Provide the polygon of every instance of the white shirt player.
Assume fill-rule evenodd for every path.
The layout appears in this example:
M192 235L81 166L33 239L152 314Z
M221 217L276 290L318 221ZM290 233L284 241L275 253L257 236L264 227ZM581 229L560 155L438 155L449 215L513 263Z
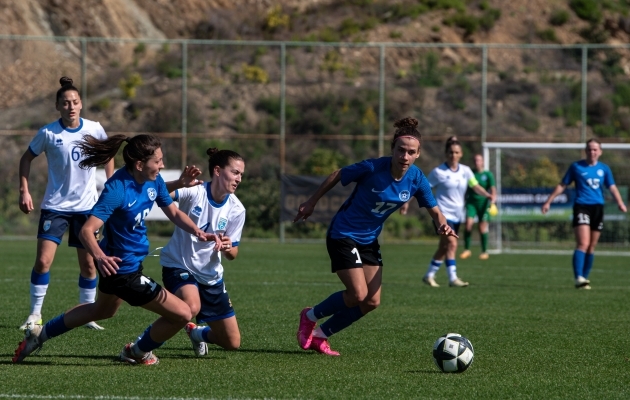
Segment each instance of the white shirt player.
M82 139L86 134L101 140L106 140L107 136L102 126L97 122L81 118L79 128L68 128L63 125L60 119L41 128L31 142L28 149L35 156L39 156L42 152L46 153L48 168L48 181L46 189L41 205L41 209L65 212L83 212L91 210L98 197L95 178L95 168L82 169L78 166L83 156L74 142Z
M455 171L451 170L447 164L444 163L433 169L427 177L430 185L435 191L435 197L439 208L447 220L456 223L464 221L465 194L469 185L474 186L476 182L473 171L467 166L458 163L458 169Z
M238 246L245 220L245 208L237 197L233 194L229 194L222 204L215 203L209 194L210 188L210 181L205 184L189 188L180 189L176 190L176 199L179 203L179 209L186 214L204 231L217 233L222 232L232 240L232 247ZM214 249L215 242L204 242L198 241L197 237L188 233L177 227L167 245L162 249L160 260L163 267L187 269L199 283L211 286L221 281L223 277L223 267L221 263L221 252Z

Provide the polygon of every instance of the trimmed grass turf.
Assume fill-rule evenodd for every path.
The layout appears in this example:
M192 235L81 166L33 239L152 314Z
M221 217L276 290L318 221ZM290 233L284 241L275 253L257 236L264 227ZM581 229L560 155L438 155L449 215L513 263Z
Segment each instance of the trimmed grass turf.
M16 330L28 313L28 286L35 249L35 241L0 241L0 399L12 396L59 398L78 396L112 398L314 398L573 398L630 398L630 339L627 334L630 323L630 274L627 257L596 257L591 291L574 290L569 256L497 255L482 263L474 257L458 262L459 275L472 283L469 288L448 288L444 268L436 277L442 287L433 290L420 282L434 248L430 246L386 244L381 247L385 263L382 307L331 339L331 346L343 354L337 359L299 350L295 337L299 311L343 287L331 272L324 244L286 244L242 242L238 260L226 263L226 284L237 313L242 336L242 349L231 353L211 347L208 358L195 358L183 331L155 352L162 362L154 367L131 367L115 361L124 343L132 341L156 318L151 312L124 305L115 317L102 323L106 330L99 333L81 328L47 342L39 355L28 357L22 365L12 365L10 359L22 335ZM78 269L75 253L63 243L53 265L49 292L44 305L44 320L49 319L76 303ZM434 367L430 352L435 339L446 332L459 332L470 339L476 350L472 367L462 375L442 374ZM145 261L145 274L162 281L157 257ZM152 246L164 244L155 239Z

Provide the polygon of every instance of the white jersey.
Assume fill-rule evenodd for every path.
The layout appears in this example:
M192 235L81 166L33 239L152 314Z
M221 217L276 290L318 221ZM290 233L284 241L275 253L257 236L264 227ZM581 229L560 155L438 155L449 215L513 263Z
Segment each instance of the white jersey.
M474 181L474 174L470 168L460 163L456 171L451 170L445 162L439 166L433 169L427 177L430 185L435 191L435 197L439 208L447 220L457 223L464 220L465 195L471 179Z
M66 128L60 119L41 128L31 142L28 150L35 156L39 156L42 152L46 153L48 168L48 180L46 190L41 205L41 209L66 212L83 212L91 210L98 197L95 178L95 168L82 169L78 166L83 156L74 142L81 140L86 134L103 141L107 136L102 126L97 122L81 118L79 128Z
M237 197L230 193L221 205L214 202L210 194L210 181L201 185L189 188L180 189L176 191L176 201L179 201L179 209L186 214L201 229L210 233L222 232L232 240L232 247L238 246L245 220L245 208ZM204 242L198 241L197 237L186 232L177 226L166 247L162 248L160 260L163 267L187 269L199 283L206 285L213 285L221 281L223 277L223 267L221 263L221 252L214 250L215 242Z

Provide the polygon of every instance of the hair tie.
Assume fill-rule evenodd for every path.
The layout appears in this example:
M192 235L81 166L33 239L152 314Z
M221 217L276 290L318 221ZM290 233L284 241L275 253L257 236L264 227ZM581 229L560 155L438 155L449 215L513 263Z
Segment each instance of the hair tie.
M130 139L131 138L127 137L123 140L127 143L130 143Z

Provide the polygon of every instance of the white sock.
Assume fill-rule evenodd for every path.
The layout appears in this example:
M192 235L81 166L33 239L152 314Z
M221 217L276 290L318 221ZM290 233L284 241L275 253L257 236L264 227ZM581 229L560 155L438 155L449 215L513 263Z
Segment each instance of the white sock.
M318 326L313 332L313 337L315 337L327 339L327 337L323 332L321 328L321 327Z
M442 265L442 261L440 260L436 260L432 259L426 274L427 277L433 278Z
M449 277L449 281L454 281L458 278L457 276L456 269L456 265L451 265L453 266L447 266L447 272Z
M79 302L80 304L89 303L93 303L95 302L96 294L96 288L91 289L89 288L85 288L79 287Z
M131 355L136 358L140 358L145 356L148 353L141 351L135 342L131 347Z
M30 314L36 314L41 315L41 311L43 306L44 298L47 292L48 284L42 285L36 285L32 283L30 285L31 309Z
M309 320L313 322L317 322L318 320L318 319L314 314L314 308L311 308L311 309L307 311L306 315Z

